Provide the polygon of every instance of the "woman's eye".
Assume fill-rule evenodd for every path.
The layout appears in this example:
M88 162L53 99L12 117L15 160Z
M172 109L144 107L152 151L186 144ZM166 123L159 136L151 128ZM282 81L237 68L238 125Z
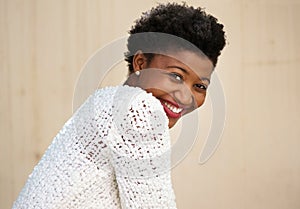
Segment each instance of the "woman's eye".
M172 73L169 75L173 76L171 77L177 81L183 81L183 77L179 74L175 73Z
M200 89L201 90L207 90L207 86L203 84L196 84L196 88Z

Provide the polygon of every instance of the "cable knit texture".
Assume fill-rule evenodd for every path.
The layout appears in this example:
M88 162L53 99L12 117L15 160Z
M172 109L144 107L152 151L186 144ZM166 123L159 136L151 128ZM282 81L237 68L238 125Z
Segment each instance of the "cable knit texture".
M170 142L167 117L160 102L150 94L139 88L126 86L117 86L96 90L65 124L53 141L40 161L35 167L14 204L12 209L52 209L56 208L65 209L94 209L137 208L141 209L154 208L176 208L174 192L172 188L170 172Z

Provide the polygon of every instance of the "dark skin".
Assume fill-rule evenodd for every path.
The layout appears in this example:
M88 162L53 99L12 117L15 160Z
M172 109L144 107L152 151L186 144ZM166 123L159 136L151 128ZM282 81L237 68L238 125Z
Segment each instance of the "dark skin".
M181 50L168 53L168 56L159 54L155 54L149 63L147 60L145 55L141 52L136 53L133 59L133 64L134 72L140 71L139 75L132 73L124 84L139 87L150 93L160 101L169 119L169 128L172 128L180 118L182 116L202 106L205 100L207 88L210 82L210 78L213 71L213 64L205 55L199 55L194 52L186 50Z

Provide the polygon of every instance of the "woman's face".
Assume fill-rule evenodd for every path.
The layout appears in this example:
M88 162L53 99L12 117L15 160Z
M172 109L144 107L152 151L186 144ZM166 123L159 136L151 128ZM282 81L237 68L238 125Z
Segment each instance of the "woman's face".
M141 53L135 55L133 62L134 71L140 71L140 73L135 79L135 86L138 86L155 96L160 101L169 120L169 128L173 127L179 119L182 116L194 110L202 105L205 100L207 87L210 83L210 79L213 69L213 64L206 56L200 55L188 50L182 50L176 52L168 53L168 56L164 55L156 54L150 62L148 62L145 56Z

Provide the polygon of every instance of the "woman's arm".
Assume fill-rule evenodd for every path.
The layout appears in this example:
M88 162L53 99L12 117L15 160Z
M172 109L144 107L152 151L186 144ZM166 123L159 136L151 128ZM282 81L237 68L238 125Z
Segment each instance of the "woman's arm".
M113 112L114 116L113 129L109 141L112 159L112 164L115 170L116 176L122 208L141 208L145 209L150 208L176 208L175 197L172 186L170 171L170 141L168 125L168 120L159 101L151 95L144 92L133 97L121 102L117 102L116 108Z

